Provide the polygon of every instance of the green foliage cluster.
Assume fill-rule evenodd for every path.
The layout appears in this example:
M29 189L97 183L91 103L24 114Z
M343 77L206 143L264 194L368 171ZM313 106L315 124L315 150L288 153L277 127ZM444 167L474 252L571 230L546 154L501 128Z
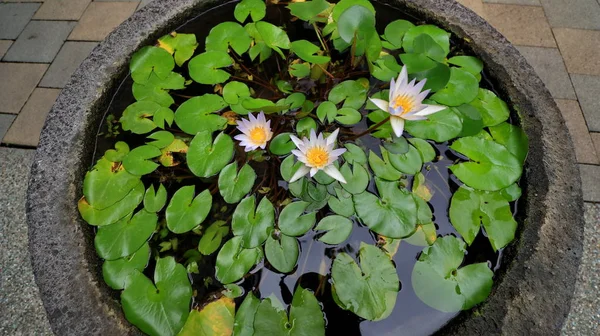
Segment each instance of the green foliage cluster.
M316 294L297 285L289 310L274 296L260 299L236 286L261 262L280 273L293 273L301 255L299 238L314 229L321 243L333 246L347 244L358 222L379 236L380 244L361 243L357 256L344 252L336 255L330 270L333 299L340 307L371 321L383 320L393 312L400 283L393 260L401 241L424 247L411 276L416 295L429 306L447 313L469 309L485 300L491 291L493 273L486 263L463 264L464 254L482 229L495 252L513 241L517 227L510 204L520 197L519 181L529 146L524 131L510 122L508 105L492 92L480 87L483 65L476 57L459 54L450 43L451 34L433 25L416 25L406 20L391 21L383 31L376 31L375 8L368 0L342 0L335 4L320 0L267 5L263 0L243 0L235 6L235 21L217 24L205 38L205 50L198 52L197 35L172 33L135 53L129 64L136 102L125 108L119 121L123 130L136 138L119 138L86 175L78 207L84 221L98 228L94 241L98 255L104 260L102 271L107 285L119 291L126 318L148 335L325 335L325 321ZM388 82L397 77L405 65L411 78L427 79L428 99L423 103L442 105L446 109L418 121L406 121L405 130L410 136L394 137L388 111L381 110L367 98L389 99ZM307 136L313 131L329 133L341 128L341 144L347 150L335 165L347 182L342 184L323 172L285 184L303 164L290 154L296 147L289 135ZM431 185L423 173L438 159L434 143L446 143L461 158L447 168L463 184L452 197L448 216L460 237L438 236L430 206ZM263 111L272 124L274 136L266 148L245 152L232 138L236 123L243 115ZM284 19L303 20L316 40L291 39L284 26L262 20L272 7L289 11ZM206 277L207 288L216 279L222 289L215 295L197 298L192 308L193 289L187 274L201 274L207 267L214 270L214 278ZM360 137L376 137L380 147L366 147ZM233 297L246 296L237 309ZM409 189L407 177L413 178Z

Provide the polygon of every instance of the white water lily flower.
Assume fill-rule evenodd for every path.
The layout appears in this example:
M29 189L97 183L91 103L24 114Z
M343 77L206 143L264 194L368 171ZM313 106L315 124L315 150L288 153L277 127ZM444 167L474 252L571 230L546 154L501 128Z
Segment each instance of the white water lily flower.
M446 109L446 106L431 105L421 103L429 94L430 90L421 91L426 83L426 79L417 83L415 78L409 84L408 79L407 68L404 66L397 80L391 79L389 98L389 102L381 99L371 98L369 99L379 108L391 114L390 120L392 128L398 138L403 134L405 120L426 120L426 116L440 111Z
M338 169L333 163L347 150L343 148L339 149L334 149L339 129L337 129L326 138L324 138L322 133L317 136L314 130L311 131L309 140L305 137L301 140L292 134L290 137L298 149L291 151L303 164L293 176L290 181L291 183L299 179L309 173L312 178L319 170L323 170L326 174L342 183L346 183L345 179Z
M245 147L245 151L248 152L258 148L265 149L268 141L272 138L273 134L270 125L270 121L266 121L264 113L261 111L256 119L251 113L249 116L249 120L245 119L241 119L238 123L237 129L239 130L244 134L237 135L233 138L240 141L240 145Z

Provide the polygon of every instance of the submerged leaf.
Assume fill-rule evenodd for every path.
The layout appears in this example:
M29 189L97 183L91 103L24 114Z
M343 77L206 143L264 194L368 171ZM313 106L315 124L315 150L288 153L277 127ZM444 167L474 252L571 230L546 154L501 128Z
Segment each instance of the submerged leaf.
M230 336L233 332L235 309L235 303L232 298L222 297L219 299L209 303L200 310L193 309L190 313L185 324L182 329L177 336Z

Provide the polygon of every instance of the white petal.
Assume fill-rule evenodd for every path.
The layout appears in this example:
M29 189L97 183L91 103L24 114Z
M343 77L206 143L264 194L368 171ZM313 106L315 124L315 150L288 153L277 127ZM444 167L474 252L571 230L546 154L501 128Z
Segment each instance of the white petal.
M391 117L390 121L391 123L392 128L396 136L398 137L402 136L403 131L404 127L404 119L397 117Z
M318 139L316 133L314 129L311 129L309 141L309 144L314 144L317 140Z
M346 152L346 149L344 148L340 148L331 151L330 156L335 157L336 159L344 153Z
M416 96L415 102L417 105L421 104L423 100L427 97L430 92L429 88L428 90L423 91Z
M292 177L289 182L290 183L294 182L298 180L307 174L310 170L311 169L305 166L303 164L296 172Z
M408 115L404 115L402 118L406 120L417 121L422 120L426 120L429 119L425 116L421 116L414 114L410 114Z
M405 66L403 66L396 83L395 94L398 94L400 88L405 86L408 82L408 78L407 67Z
M396 82L394 78L392 78L390 84L389 96L389 101L391 101L395 95L395 90Z
M305 151L306 148L305 143L294 135L290 135L290 138L292 141L296 146L299 150L304 151Z
M326 166L323 170L326 174L342 183L347 183L345 179L338 169L333 165L328 165L330 166Z
M318 168L312 167L310 170L310 176L313 177L319 170Z
M242 142L248 141L248 137L244 134L240 134L235 136L234 135L234 139Z
M427 81L427 79L425 78L415 85L414 89L415 95L418 95L422 90Z
M266 120L265 115L262 110L258 115L258 121L263 124L266 124Z
M339 128L338 128L328 136L326 140L326 144L329 145L335 144L337 137L339 133Z
M384 111L389 112L389 103L386 101L381 99L373 98L369 98L371 102L372 102L380 109Z
M416 113L415 114L419 116L426 116L443 110L447 108L445 106L431 105L425 105L426 107L420 111Z

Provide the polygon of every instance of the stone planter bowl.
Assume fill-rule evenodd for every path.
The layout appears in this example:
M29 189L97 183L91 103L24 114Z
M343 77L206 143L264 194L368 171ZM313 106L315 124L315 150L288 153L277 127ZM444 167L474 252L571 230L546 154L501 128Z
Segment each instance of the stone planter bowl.
M575 163L574 149L563 120L551 96L532 68L511 44L480 17L452 0L382 0L409 14L450 31L466 43L466 48L483 60L496 88L512 108L530 140L530 152L522 182L524 194L519 204L521 214L518 238L505 251L505 268L497 274L494 289L488 300L474 312L463 312L438 333L445 335L558 335L569 310L582 251L583 210L579 172ZM101 263L94 250L92 229L79 216L76 203L82 195L82 184L85 173L91 167L96 135L104 114L119 84L127 74L130 57L135 51L177 28L207 9L223 3L217 0L157 0L136 13L119 27L84 61L60 95L48 117L34 161L28 193L27 212L33 268L52 329L58 335L131 335L141 333L125 320L118 299L101 278Z

